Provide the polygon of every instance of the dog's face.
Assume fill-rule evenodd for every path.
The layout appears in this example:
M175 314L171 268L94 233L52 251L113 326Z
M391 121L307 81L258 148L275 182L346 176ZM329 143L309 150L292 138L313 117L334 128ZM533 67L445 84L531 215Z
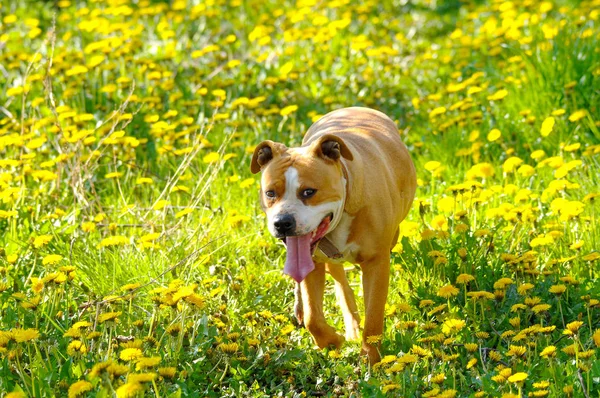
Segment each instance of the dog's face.
M330 223L339 212L343 211L344 197L346 188L339 157L352 159L352 155L341 139L331 135L324 135L310 145L298 148L288 148L281 144L266 140L257 146L252 161L252 172L262 171L260 196L261 205L267 216L269 232L275 237L284 240L289 237L301 237L310 235L310 245L313 250L317 242L327 233Z

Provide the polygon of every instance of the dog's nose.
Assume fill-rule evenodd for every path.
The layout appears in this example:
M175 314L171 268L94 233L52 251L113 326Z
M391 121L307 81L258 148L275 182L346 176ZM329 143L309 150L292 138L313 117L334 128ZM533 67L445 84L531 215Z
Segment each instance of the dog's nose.
M290 235L294 231L296 227L296 223L295 219L292 215L288 214L283 214L285 215L280 215L275 218L274 222L274 226L278 234L285 235L285 236Z

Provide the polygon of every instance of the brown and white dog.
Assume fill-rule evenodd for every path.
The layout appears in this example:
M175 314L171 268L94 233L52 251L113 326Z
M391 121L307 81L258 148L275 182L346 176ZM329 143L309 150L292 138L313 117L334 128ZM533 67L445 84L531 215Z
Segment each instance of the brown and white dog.
M323 297L326 271L334 277L336 295L343 312L347 340L359 339L360 318L352 289L347 280L343 266L344 262L358 263L361 267L365 306L365 318L362 347L372 364L380 360L378 344L369 344L368 336L381 336L383 332L385 303L387 298L390 272L390 251L396 243L399 235L399 225L410 210L416 188L415 167L393 121L381 112L365 108L353 107L332 111L312 125L306 134L301 147L289 148L280 143L265 141L259 144L254 151L251 166L253 174L262 171L261 186L261 206L266 213L271 234L285 242L287 250L284 272L297 281L295 314L299 322L304 324L320 348L331 346L340 347L345 340L327 323L323 310Z

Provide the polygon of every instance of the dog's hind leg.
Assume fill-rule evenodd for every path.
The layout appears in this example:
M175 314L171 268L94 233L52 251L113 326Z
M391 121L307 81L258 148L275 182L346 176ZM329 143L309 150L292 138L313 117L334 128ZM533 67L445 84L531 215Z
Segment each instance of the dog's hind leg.
M335 332L334 328L327 324L323 310L323 300L325 281L325 268L324 264L316 263L315 268L301 283L301 290L303 307L304 323L306 327L313 337L315 342L321 349L330 346L341 347L345 338Z
M378 363L380 359L380 351L379 353L380 342L383 336L385 306L389 287L390 265L389 254L385 253L361 264L363 275L363 287L365 306L365 319L362 348L363 353L368 355L370 364Z
M360 338L360 318L353 291L349 284L344 268L342 264L335 264L327 263L326 268L327 272L331 274L335 281L335 290L337 299L343 313L345 328L345 336L347 340L356 340Z

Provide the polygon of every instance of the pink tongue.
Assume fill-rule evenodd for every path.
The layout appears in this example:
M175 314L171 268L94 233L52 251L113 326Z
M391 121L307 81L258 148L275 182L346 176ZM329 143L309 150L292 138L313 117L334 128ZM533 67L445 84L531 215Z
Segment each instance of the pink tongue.
M314 270L315 266L312 259L310 247L311 239L311 233L303 236L290 236L286 237L287 254L285 266L283 272L289 275L299 283L304 280L307 275Z

